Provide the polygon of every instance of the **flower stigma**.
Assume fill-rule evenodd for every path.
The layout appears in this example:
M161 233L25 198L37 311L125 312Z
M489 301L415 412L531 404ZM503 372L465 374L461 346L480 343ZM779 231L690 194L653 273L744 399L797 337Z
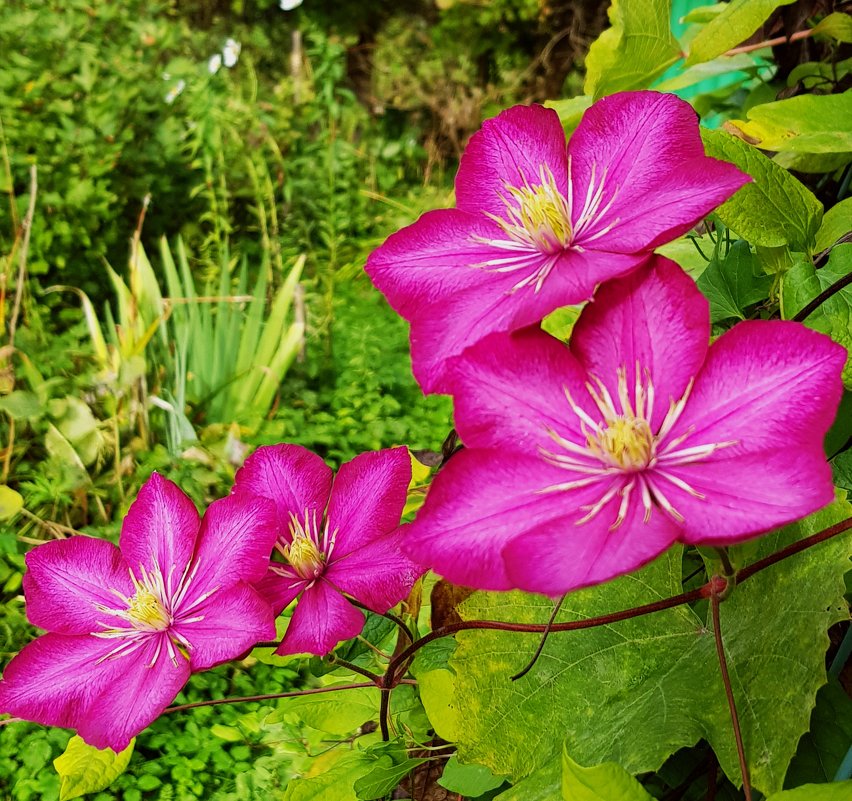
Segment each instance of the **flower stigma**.
M633 417L619 417L614 420L598 435L590 434L587 440L590 451L601 458L601 461L610 461L614 466L630 470L642 470L649 464L654 450L654 436L646 420Z
M313 526L306 509L304 525L296 516L291 513L289 526L291 541L280 548L281 553L299 577L308 580L312 580L320 576L325 568L326 562L325 557L319 548L315 539L316 533L316 520L314 515Z

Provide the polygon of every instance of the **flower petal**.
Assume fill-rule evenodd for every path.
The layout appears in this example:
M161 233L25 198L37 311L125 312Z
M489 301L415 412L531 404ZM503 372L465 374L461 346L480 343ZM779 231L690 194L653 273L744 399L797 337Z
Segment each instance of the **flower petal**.
M462 451L452 457L433 482L423 507L403 539L403 550L419 564L430 567L452 583L490 590L507 590L514 586L506 570L501 552L507 544L541 525L555 520L604 494L600 484L571 491L542 491L556 484L574 479L576 475L557 468L535 456L476 449Z
M684 518L682 540L687 543L722 544L739 541L804 517L834 501L831 470L819 445L809 447L796 443L752 454L732 454L725 459L721 450L718 458L672 468L667 471L704 497L697 497L658 479L654 480L663 490L668 500Z
M331 488L333 472L320 457L301 446L289 444L258 447L236 474L233 492L237 494L243 492L272 500L277 508L279 535L284 536L288 532L291 513L302 520L307 510L321 518L325 509Z
M295 575L284 575L279 571L288 569L283 565L276 562L262 579L254 584L255 588L271 607L276 617L303 591L310 582Z
M618 399L617 370L626 369L627 386L632 389L635 385L637 362L643 371L647 370L653 383L655 398L651 428L656 431L667 413L670 401L680 399L689 383L697 374L707 352L710 330L708 303L691 278L675 263L665 258L654 256L649 263L625 278L610 282L601 287L593 302L583 310L574 328L571 341L571 350L584 367L604 383L614 398Z
M123 522L119 543L122 554L131 569L139 576L141 566L150 572L160 569L163 576L174 575L180 576L189 562L195 546L200 522L197 510L192 502L174 483L154 472L146 483L140 489Z
M91 637L47 634L27 645L8 665L0 683L0 711L47 725L75 728L86 742L98 748L124 749L132 738L153 721L175 697L189 676L189 662L177 652L177 666L168 658L165 646L159 642L166 634L154 635L131 653L105 659L117 646L116 640Z
M48 542L34 548L26 555L27 571L23 579L27 617L33 625L58 634L87 634L104 629L99 622L108 619L97 607L117 608L124 606L113 590L127 597L135 594L128 567L118 548L113 543L85 536L74 536L68 539Z
M646 91L618 93L599 100L587 110L568 145L577 244L622 253L632 253L652 249L681 235L751 179L732 165L705 156L695 112L689 104L672 95ZM595 211L595 196L602 183L602 191ZM583 221L583 208L590 212Z
M594 407L585 386L586 373L564 344L535 326L510 334L493 334L470 349L454 364L452 375L455 398L455 422L458 433L468 448L498 448L533 453L539 448L553 449L554 443L548 431L553 431L578 443L586 441L578 419L571 409L565 393L567 388L574 400L591 413Z
M365 620L364 615L321 579L304 591L294 611L286 633L276 652L280 655L307 653L323 656L331 651L338 643L355 637L362 631Z
M190 643L190 665L193 672L206 669L239 656L262 640L275 640L276 632L272 609L257 591L244 582L240 582L235 585L217 592L187 612L175 622L174 630Z
M455 182L456 204L459 210L470 212L485 212L504 217L506 208L504 201L507 185L520 187L540 185L542 166L552 174L560 193L567 192L567 163L565 134L557 113L538 105L527 106L519 105L503 111L495 117L484 121L480 130L472 136L461 159Z
M270 554L278 537L278 518L274 503L268 499L239 492L215 501L208 507L202 520L190 587L183 603L188 603L217 587L227 588L242 580L250 582L260 580L267 572Z
M329 555L333 563L398 527L411 478L411 461L407 448L398 447L363 453L341 466L333 482L327 513L329 532L334 538L334 545Z
M648 522L644 522L644 509L634 497L626 518L616 530L609 530L618 512L619 499L614 499L589 521L578 525L576 513L547 523L510 542L502 551L512 586L528 591L557 596L584 587L594 585L635 570L658 556L677 540L680 529L669 517L658 511L653 511Z
M487 244L487 240L505 241L503 232L490 220L454 210L428 212L415 223L393 235L369 257L366 270L397 312L411 322L412 367L416 378L426 392L451 391L445 379L449 360L492 332L515 330L539 321L554 309L589 299L600 282L628 272L645 259L645 255L623 255L567 250L556 256L525 251L520 254ZM538 289L530 277L549 264L549 271ZM519 260L513 264L490 265L486 262L507 259L507 253Z
M326 570L323 579L351 596L375 612L382 614L406 598L414 584L424 570L403 554L400 548L406 527L402 527L376 539L341 559L333 562Z

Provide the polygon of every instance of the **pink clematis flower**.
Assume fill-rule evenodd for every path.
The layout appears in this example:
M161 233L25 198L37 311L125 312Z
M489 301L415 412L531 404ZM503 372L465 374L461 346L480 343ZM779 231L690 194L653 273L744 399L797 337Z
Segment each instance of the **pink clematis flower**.
M0 683L0 711L43 724L74 728L86 742L98 748L125 749L132 738L152 722L177 695L191 674L239 656L260 640L275 637L274 619L269 605L248 583L264 576L275 537L272 505L261 499L233 496L212 503L201 521L193 504L176 485L154 473L130 508L122 526L119 548L106 541L80 535L38 546L28 553L24 587L29 622L49 632L27 645L9 664Z
M284 562L272 562L265 578L256 585L278 614L298 596L299 600L277 654L312 653L321 656L331 651L338 642L357 636L364 628L364 616L343 596L343 592L378 614L383 614L405 598L423 571L399 551L402 530L399 525L411 476L411 465L407 449L402 447L361 454L341 467L336 476L320 457L299 445L282 444L257 448L236 475L235 490L271 499L277 507L277 550Z
M425 392L448 391L447 362L490 333L515 330L539 321L556 308L589 300L599 282L625 274L641 263L654 248L682 234L751 179L734 166L705 156L695 113L688 104L672 95L644 91L617 94L599 100L586 113L567 146L557 113L539 106L516 106L487 121L472 138L462 158L456 180L456 209L432 211L392 236L370 256L365 269L396 311L410 322L413 372Z
M658 257L632 274L602 286L573 329L570 349L541 331L529 329L510 335L496 334L471 349L457 365L456 425L467 449L454 456L438 476L403 546L406 552L454 582L486 589L520 589L554 595L630 572L657 556L675 542L721 545L740 541L809 514L834 500L831 473L821 445L839 404L845 350L831 339L790 321L741 322L709 346L709 305L690 279L674 262Z

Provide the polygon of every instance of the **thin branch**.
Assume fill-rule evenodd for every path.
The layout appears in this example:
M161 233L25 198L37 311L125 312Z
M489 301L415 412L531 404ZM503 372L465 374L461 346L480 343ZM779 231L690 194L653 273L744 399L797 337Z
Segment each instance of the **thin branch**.
M797 313L792 319L794 322L802 322L828 299L852 283L852 271L850 273L842 277L825 289Z
M377 613L351 596L345 595L346 599L354 606L366 612L379 615L394 623L408 639L409 643L414 642L414 637L411 631L405 622L398 616L390 612L381 613Z
M9 329L9 345L13 347L21 304L25 280L26 268L32 223L34 218L36 197L38 188L37 173L37 168L34 163L30 169L30 189L28 209L22 222L23 241L19 255L19 265L13 309L10 320Z
M750 781L749 774L738 716L729 675L721 631L720 618L720 606L721 600L720 595L714 592L711 597L711 612L716 648L720 666L720 670L725 690L733 728L742 780L743 791L745 796L745 801L752 801Z
M390 704L390 696L392 691L392 687L381 687L381 694L379 714L379 720L382 739L385 743L390 740L389 728Z
M728 50L722 55L729 56L751 52L768 47L772 47L783 44L792 43L809 37L813 35L814 29L808 29L795 32L788 37L782 36L749 45L745 45Z
M381 676L346 660L341 659L332 653L326 658L329 664L344 668L352 672L360 675L372 681L376 686L380 686L382 678Z
M538 660L545 646L553 625L560 609L568 593L565 593L556 603L549 619L545 630L543 633L538 646L532 658L523 669L511 677L511 681L517 681L529 672Z

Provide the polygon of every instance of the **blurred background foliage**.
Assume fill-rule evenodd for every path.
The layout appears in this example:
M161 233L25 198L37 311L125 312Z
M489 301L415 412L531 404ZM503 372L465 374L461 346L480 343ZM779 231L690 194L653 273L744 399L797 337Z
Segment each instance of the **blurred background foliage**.
M120 0L5 0L0 6L0 314L4 322L0 362L0 665L35 634L24 618L21 585L25 551L40 542L78 532L115 539L129 502L154 468L175 480L201 505L225 493L244 456L258 443L300 442L337 464L362 451L398 444L436 451L452 425L449 399L423 396L410 375L407 329L361 273L366 256L383 238L427 209L451 205L456 160L482 119L515 102L546 102L558 110L569 133L593 99L612 91L653 86L688 98L706 126L736 132L747 151L762 146L826 215L815 220L809 241L733 247L729 229L750 238L723 214L709 233L673 244L667 253L703 280L719 331L738 318L784 314L783 296L799 307L816 293L830 247L849 236L850 146L847 139L820 140L801 122L844 114L807 104L844 95L852 83L848 4L823 0L771 4L742 30L723 20L725 37L710 28L727 6L690 1L608 4L581 0ZM264 709L224 708L161 718L140 741L128 772L96 799L278 798L290 775L327 744L288 723L260 726ZM68 733L18 724L0 728L0 799L56 798L58 780L49 763L66 745ZM255 657L193 678L186 699L279 690L305 682L304 668L263 665ZM835 430L831 447L838 484L852 489L849 430ZM850 318L850 299L817 323L835 334ZM660 23L657 49L634 48L636 28ZM780 112L795 129L793 138L774 139ZM834 273L848 271L848 248L832 260ZM762 43L808 32L792 42ZM613 65L630 64L629 79Z

